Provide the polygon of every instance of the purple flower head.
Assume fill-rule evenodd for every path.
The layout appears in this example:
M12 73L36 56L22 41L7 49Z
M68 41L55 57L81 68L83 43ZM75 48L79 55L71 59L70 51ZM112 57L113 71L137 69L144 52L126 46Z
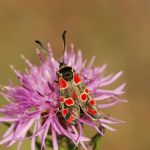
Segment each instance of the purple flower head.
M118 124L124 122L114 118L113 118L103 113L103 109L111 107L121 102L125 102L127 101L119 98L124 92L123 91L125 84L123 84L116 88L112 90L104 90L103 87L111 84L119 78L122 74L122 71L114 75L103 76L103 73L106 67L106 65L99 67L92 67L95 59L94 56L88 64L86 60L82 61L82 52L78 51L75 55L73 46L71 46L71 50L65 51L64 57L64 61L67 65L72 67L76 72L82 74L81 78L89 90L93 97L97 101L97 105L100 110L101 118L97 120L92 120L88 115L84 114L79 118L74 126L68 125L60 112L59 87L56 81L58 80L56 74L59 69L59 63L55 59L49 44L48 43L48 48L47 57L45 61L42 56L42 55L37 48L37 53L41 62L39 66L34 65L28 60L23 56L21 56L24 60L28 67L25 74L18 71L12 66L11 67L20 81L20 85L15 86L11 83L7 86L2 87L1 94L8 100L9 104L0 109L0 113L4 115L3 117L0 117L0 122L10 122L11 125L3 136L3 138L0 142L0 144L8 143L8 147L12 145L17 141L19 141L18 148L19 150L22 143L24 139L31 139L31 149L35 150L35 142L37 137L39 137L41 144L41 149L46 147L45 140L48 135L50 135L53 143L53 149L58 150L58 137L62 136L66 137L72 141L76 146L80 146L84 149L88 149L86 143L91 139L84 136L83 131L83 126L86 125L93 127L99 134L104 135L103 129L105 128L112 131L116 131L108 125L113 124ZM27 134L29 130L32 130L32 134L28 137Z

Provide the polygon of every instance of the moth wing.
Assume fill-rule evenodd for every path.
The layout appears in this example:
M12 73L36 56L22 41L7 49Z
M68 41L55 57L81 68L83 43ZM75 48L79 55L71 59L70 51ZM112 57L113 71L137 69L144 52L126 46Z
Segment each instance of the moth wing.
M95 100L93 99L89 91L86 87L84 83L81 80L78 74L75 74L74 77L73 82L75 86L74 85L74 89L78 98L78 101L80 106L83 111L84 112L93 119L100 119L100 114L98 108L97 108Z
M89 116L93 118L91 119L97 119L95 120L100 119L101 115L100 117L100 113L96 105L96 103L94 99L92 98L90 94L87 94L87 99L84 105L82 101L81 106L81 107L84 112Z
M61 112L64 118L68 124L74 125L78 119L80 114L80 107L78 103L78 101L75 96L74 93L75 93L73 87L72 89L72 84L69 82L65 81L67 84L66 88L61 88L59 89L60 99L59 97L60 102L60 106Z

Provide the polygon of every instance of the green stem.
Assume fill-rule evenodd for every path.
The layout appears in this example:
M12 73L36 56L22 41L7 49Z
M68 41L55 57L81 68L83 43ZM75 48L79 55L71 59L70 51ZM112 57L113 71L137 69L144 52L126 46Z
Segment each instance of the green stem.
M104 139L101 137L103 136L98 133L96 133L93 137L91 143L89 143L93 146L93 150L100 150L101 148L102 139ZM100 126L99 128L104 134L105 130L104 128Z

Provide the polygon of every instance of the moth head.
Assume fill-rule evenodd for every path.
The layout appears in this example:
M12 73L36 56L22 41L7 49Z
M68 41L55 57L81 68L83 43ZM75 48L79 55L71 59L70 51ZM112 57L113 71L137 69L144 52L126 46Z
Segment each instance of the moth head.
M62 63L59 63L59 70L61 70L63 68L67 67L67 66L64 62L60 62Z
M58 72L58 75L62 77L67 81L71 81L73 78L73 71L72 67L65 65L67 64L62 63L61 65L60 63L60 68Z

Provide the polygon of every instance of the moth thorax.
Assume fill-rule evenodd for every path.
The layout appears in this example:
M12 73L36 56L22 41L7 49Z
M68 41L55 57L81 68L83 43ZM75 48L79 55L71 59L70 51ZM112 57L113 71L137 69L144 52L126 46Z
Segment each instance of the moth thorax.
M71 81L73 78L73 72L71 67L67 66L62 68L59 70L59 72L66 81Z

